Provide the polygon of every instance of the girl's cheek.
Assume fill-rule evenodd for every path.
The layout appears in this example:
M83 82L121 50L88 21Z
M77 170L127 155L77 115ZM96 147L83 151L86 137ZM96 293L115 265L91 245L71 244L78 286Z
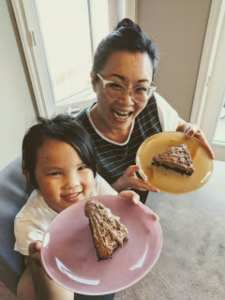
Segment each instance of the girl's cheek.
M42 195L46 195L49 196L54 195L54 194L56 191L57 190L55 184L54 184L51 182L46 181L45 183L40 185L39 188L40 191Z
M93 187L95 183L94 173L91 171L90 173L89 171L87 178L86 179L88 183L90 188L94 188Z

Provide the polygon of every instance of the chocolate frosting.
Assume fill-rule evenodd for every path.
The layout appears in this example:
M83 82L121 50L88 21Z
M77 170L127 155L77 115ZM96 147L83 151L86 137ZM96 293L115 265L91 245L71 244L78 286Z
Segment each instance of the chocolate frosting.
M161 153L153 157L152 161L152 165L167 167L173 169L178 172L182 173L186 173L187 175L191 175L195 170L189 151L187 147L187 144L184 143L167 149Z
M97 201L93 200L89 200L86 204L84 210L85 208L85 214L89 219L89 224L91 228L92 232L93 239L95 246L99 259L106 259L111 258L112 255L118 247L123 245L123 242L127 240L128 232L127 228L120 222L120 218L112 214L110 209L106 208L103 204Z

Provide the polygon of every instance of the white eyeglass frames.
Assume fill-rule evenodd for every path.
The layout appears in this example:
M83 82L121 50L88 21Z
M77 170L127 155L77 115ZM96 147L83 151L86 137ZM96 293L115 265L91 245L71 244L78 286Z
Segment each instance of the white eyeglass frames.
M130 95L132 98L136 103L143 103L148 101L157 87L153 82L152 82L150 86L139 86L133 89L129 89L125 86L119 83L114 81L110 81L103 79L101 75L98 73L95 74L100 78L103 83L104 90L107 97L111 100L117 100L121 99L126 95L128 90L131 90Z

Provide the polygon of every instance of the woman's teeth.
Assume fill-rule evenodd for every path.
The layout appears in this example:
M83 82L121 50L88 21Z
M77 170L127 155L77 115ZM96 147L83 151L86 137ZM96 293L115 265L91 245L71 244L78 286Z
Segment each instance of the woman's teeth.
M116 116L118 118L122 119L126 119L133 113L131 112L127 112L116 110L112 110L112 111L115 117Z

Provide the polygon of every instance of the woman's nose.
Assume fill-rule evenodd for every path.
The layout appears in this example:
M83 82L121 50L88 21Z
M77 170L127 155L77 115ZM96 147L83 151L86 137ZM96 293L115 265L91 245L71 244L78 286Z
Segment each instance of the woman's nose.
M127 90L126 94L119 100L117 101L124 105L129 106L127 105L132 105L134 104L132 92L132 89L128 89L130 90Z

